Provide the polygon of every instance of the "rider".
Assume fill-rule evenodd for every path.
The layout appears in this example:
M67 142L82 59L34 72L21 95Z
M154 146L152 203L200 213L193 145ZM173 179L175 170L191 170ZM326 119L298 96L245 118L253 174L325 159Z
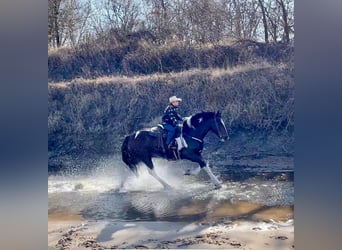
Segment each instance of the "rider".
M169 99L169 103L167 107L165 108L163 117L162 118L163 125L164 127L168 132L166 143L169 148L173 139L176 133L177 126L179 122L183 121L183 118L179 115L178 110L179 103L183 100L182 99L175 96L171 96Z

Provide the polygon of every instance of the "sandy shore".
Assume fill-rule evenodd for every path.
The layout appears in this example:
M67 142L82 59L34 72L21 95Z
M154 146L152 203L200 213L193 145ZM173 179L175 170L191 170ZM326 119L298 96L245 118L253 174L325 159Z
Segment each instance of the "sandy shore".
M148 249L146 248L159 249L241 249L252 250L261 249L294 249L294 230L293 219L286 222L257 222L240 220L217 223L213 225L203 222L123 222L101 221L88 221L75 217L65 217L60 217L49 218L48 227L48 250L59 249L97 249Z

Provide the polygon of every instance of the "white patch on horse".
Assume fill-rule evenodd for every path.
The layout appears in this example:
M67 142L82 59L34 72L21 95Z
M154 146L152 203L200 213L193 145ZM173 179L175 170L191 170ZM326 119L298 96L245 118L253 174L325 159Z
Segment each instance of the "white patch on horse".
M136 139L140 133L140 131L137 131L135 134L134 140L135 139Z
M186 118L186 122L188 126L188 127L193 128L195 127L191 124L191 122L192 116Z
M204 120L203 119L202 117L198 119L198 123L200 123Z

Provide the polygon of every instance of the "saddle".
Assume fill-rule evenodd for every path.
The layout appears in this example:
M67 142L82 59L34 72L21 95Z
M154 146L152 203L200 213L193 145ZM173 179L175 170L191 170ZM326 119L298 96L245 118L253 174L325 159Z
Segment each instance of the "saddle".
M162 124L158 124L157 126L151 128L150 131L150 135L156 137L157 137L158 143L158 147L164 154L168 160L176 160L180 159L180 149L184 147L187 147L186 143L183 138L183 144L180 140L180 135L176 135L176 138L168 145L166 145L166 140L168 132L169 131L165 130Z

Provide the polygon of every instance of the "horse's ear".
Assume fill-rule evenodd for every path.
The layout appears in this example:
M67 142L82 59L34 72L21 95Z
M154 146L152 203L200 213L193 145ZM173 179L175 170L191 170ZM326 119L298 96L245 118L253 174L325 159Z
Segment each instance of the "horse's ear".
M219 111L217 111L216 115L217 117L221 117L221 112Z

